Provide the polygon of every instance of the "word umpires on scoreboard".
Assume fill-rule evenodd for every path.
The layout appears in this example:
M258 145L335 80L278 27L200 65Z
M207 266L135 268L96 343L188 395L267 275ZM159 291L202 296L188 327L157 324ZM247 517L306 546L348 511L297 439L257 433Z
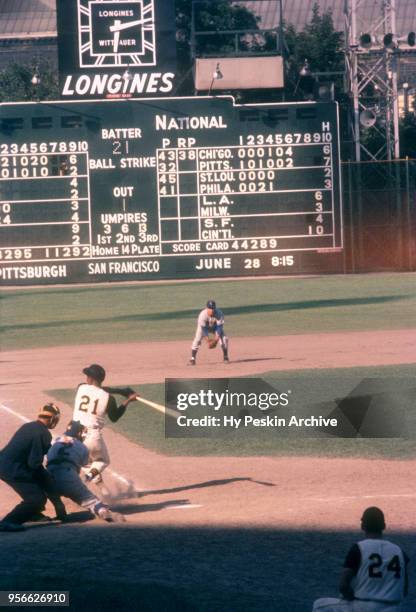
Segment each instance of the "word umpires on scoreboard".
M335 103L312 103L236 106L231 97L207 98L172 99L0 105L1 142L0 147L0 282L4 284L27 284L245 275L339 270L341 265L342 234L337 107Z

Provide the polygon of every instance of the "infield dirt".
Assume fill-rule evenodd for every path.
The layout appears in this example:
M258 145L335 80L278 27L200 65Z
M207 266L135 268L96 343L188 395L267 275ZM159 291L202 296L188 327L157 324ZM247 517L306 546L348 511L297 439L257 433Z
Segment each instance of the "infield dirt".
M33 528L22 534L2 536L1 588L8 588L11 579L15 588L45 588L47 577L54 587L71 589L75 609L105 610L115 606L121 609L154 610L275 610L308 611L314 597L335 594L339 566L350 543L358 537L357 528L363 508L376 504L385 510L389 528L408 553L416 553L415 512L416 493L413 486L416 461L294 457L167 457L140 447L108 428L105 433L115 474L105 476L114 509L127 513L128 523L112 528L87 521L56 527ZM81 369L90 362L105 363L113 385L139 380L145 383L161 382L167 377L190 377L190 369L187 365L189 341L70 346L2 352L2 414L1 441L7 440L25 418L31 419L38 404L51 399L44 390L52 387L73 388L82 380ZM416 330L333 333L232 339L232 363L224 367L217 351L201 351L198 366L191 371L197 377L256 375L271 369L284 370L415 363ZM4 514L17 500L13 491L0 482L0 514ZM63 407L65 423L72 413L70 405ZM416 599L410 597L408 611L416 609ZM17 561L14 555L15 546L20 547ZM69 503L69 510L80 511Z

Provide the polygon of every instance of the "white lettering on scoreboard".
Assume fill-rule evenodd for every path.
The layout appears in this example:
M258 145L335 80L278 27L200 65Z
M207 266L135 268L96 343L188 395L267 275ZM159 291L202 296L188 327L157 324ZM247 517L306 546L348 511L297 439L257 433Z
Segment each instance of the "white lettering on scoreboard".
M139 96L144 93L149 94L165 94L171 92L173 88L174 73L168 72L164 73L156 72L135 73L130 80L125 78L122 73L106 73L90 75L86 74L80 75L67 74L62 91L62 96L70 98L76 94L78 96L105 96L110 98L111 96L122 97Z
M342 250L342 226L338 158L333 125L330 121L315 122L315 131L280 131L263 128L261 133L241 129L237 134L227 113L158 112L149 120L127 124L118 120L99 123L90 140L54 138L0 144L0 281L4 283L72 278L72 264L84 265L84 275L102 280L106 277L173 277L166 266L177 260L186 262L184 275L265 273L294 268L304 252L329 253ZM88 108L88 117L95 116Z

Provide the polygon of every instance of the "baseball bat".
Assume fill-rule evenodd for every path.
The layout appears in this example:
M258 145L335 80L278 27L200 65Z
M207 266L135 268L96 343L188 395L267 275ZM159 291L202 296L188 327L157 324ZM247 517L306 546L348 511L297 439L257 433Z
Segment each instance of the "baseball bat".
M137 396L137 401L141 402L164 414L166 414L174 418L177 418L178 414L173 410L169 408L151 401L139 396L138 398Z

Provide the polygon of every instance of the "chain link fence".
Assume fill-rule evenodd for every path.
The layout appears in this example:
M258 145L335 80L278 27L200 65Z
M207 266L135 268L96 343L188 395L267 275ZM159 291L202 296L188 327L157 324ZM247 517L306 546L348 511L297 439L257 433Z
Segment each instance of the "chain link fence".
M344 213L345 272L386 271L391 270L412 271L416 269L416 159L405 160L360 162L342 162Z

